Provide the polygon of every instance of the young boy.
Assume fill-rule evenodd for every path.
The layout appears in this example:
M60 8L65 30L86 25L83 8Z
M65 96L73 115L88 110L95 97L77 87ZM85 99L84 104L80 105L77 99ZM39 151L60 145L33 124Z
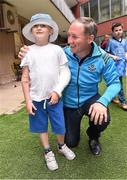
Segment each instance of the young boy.
M117 70L119 74L119 78L121 83L121 89L118 95L119 100L115 99L114 98L113 102L118 103L120 103L122 109L126 111L127 111L127 105L125 97L125 95L123 87L123 76L127 75L126 74L126 67L127 51L127 40L123 38L123 25L121 23L117 22L112 24L112 37L109 41L107 45L106 50L111 56L115 61Z
M70 80L70 73L67 62L67 59L61 47L57 45L52 44L51 42L55 41L58 35L58 27L55 21L53 21L49 14L37 14L32 16L31 21L23 29L23 35L29 40L35 44L29 46L29 51L23 59L21 63L22 71L22 86L26 103L26 107L29 114L30 131L36 133L40 133L41 142L44 148L44 155L47 166L49 170L54 170L58 169L58 165L55 159L54 153L52 151L50 147L48 136L48 118L50 119L52 130L57 136L58 147L58 151L65 156L69 160L73 160L75 157L75 155L64 143L65 126L64 122L63 107L60 99L62 91L66 87Z

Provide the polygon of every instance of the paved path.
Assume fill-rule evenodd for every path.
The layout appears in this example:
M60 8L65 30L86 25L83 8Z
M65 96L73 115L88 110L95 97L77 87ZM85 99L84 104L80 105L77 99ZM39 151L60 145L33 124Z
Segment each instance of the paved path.
M4 85L0 85L0 115L3 114L12 114L19 110L20 109L24 106L24 98L21 85L21 82L20 82L14 81L16 82L12 82Z

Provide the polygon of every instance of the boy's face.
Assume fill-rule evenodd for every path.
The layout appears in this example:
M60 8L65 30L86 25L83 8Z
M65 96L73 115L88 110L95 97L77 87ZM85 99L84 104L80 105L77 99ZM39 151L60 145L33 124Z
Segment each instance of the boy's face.
M52 35L53 31L53 30L50 26L41 24L36 24L38 25L34 25L31 30L32 33L35 37L35 39L41 41L39 40L43 41L47 42L46 41L48 42L49 40L49 36Z
M115 27L113 31L113 37L117 38L115 39L120 39L123 35L123 27L121 26L117 26L119 27Z

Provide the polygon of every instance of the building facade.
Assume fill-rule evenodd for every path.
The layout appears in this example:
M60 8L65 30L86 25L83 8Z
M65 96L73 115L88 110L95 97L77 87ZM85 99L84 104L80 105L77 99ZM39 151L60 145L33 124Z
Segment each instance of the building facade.
M127 0L80 0L77 2L79 2L72 10L76 17L83 16L89 16L93 18L98 25L98 36L96 40L99 44L100 44L105 34L111 34L111 27L113 22L120 22L123 24L124 28L124 34L126 37L127 33Z

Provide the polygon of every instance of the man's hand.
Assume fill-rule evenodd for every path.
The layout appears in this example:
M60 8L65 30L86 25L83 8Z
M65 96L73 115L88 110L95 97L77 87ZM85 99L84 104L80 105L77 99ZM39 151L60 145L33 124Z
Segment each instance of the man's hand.
M24 45L24 46L20 48L20 50L18 54L18 58L22 60L27 52L28 52L29 48L28 46Z
M97 124L101 125L103 121L107 122L107 108L100 103L95 103L91 105L89 110L90 120L95 122L93 123L96 125Z

